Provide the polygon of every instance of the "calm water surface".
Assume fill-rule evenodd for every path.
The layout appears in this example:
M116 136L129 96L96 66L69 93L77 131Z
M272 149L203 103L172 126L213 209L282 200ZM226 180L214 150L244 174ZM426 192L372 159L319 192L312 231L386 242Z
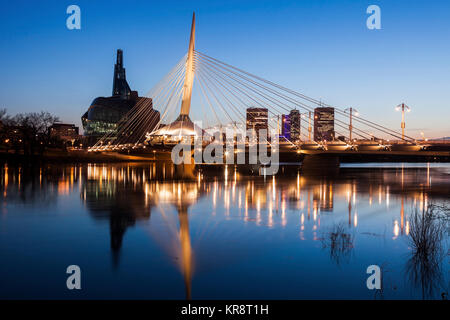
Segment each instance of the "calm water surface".
M0 260L0 298L45 298L204 299L372 299L376 298L395 299L441 298L441 294L449 289L449 275L448 232L444 237L444 254L437 264L428 265L413 258L410 237L410 217L414 210L423 210L430 203L447 203L450 199L450 166L446 164L385 164L345 165L338 176L331 178L309 177L295 173L263 178L243 176L230 168L215 175L200 174L195 181L172 180L173 170L167 166L131 163L31 167L4 165L1 169ZM366 288L366 267L374 264L383 267L383 290L375 292ZM79 265L82 272L82 290L69 291L66 287L66 267L73 264ZM330 236L338 231L345 235L343 245L333 243Z

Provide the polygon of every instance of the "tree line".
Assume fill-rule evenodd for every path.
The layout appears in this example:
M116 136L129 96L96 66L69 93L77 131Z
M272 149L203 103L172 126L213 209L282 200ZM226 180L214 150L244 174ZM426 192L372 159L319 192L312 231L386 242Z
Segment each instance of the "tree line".
M42 155L47 147L52 146L56 146L60 143L56 137L52 137L50 133L50 127L57 122L59 122L59 118L45 111L38 112L20 113L13 116L9 115L6 109L0 109L0 147L3 152L10 152L12 151L17 154L22 154L26 156L33 155Z

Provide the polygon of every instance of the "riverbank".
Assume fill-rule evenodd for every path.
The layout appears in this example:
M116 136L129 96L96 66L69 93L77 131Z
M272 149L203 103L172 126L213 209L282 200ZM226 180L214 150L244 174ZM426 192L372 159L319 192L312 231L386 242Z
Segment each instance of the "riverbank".
M171 161L171 155L169 150L161 150L145 153L134 152L130 154L115 152L89 152L86 150L63 150L54 149L47 150L41 155L27 155L4 152L0 152L0 162L21 163L91 163L108 163L131 162L149 162L157 160L166 161ZM450 162L450 157L418 156L409 156L389 155L381 153L372 155L359 155L357 154L339 155L339 163L376 163L393 162L416 163L446 163ZM293 158L289 155L284 153L280 155L280 163L301 163L304 157L297 157Z
M70 151L53 150L47 151L41 155L28 155L9 153L0 153L0 161L5 162L34 163L105 163L143 161L150 161L153 159L116 153L105 154L94 152L89 152L82 150Z

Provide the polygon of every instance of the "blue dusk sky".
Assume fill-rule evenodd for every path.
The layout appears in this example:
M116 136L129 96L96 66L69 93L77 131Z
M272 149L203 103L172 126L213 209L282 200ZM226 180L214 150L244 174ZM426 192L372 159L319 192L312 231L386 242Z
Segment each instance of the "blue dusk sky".
M80 118L95 97L111 95L113 68L117 48L123 49L128 81L132 89L144 95L164 76L187 51L192 11L197 15L196 49L218 59L302 93L343 108L356 107L363 117L396 129L400 128L400 114L393 109L403 101L413 109L407 116L407 130L410 135L419 137L422 130L427 137L450 136L450 0L392 0L384 1L332 0L214 1L210 0L174 1L99 0L45 1L1 0L0 33L2 82L0 88L0 107L8 109L10 114L44 110L59 116L63 121L81 125ZM71 3L81 7L81 30L68 30L66 26L66 9ZM381 30L369 30L366 26L366 8L373 3L381 8Z

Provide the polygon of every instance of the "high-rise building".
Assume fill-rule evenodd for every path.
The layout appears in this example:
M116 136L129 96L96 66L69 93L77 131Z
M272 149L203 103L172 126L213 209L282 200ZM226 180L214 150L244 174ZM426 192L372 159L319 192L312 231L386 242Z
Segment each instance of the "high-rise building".
M50 125L49 132L51 137L56 137L62 140L72 140L80 138L79 133L79 128L73 124L58 123L54 123L51 127Z
M268 130L268 109L266 108L247 108L246 113L246 129L249 130L255 130L257 135L259 135L259 130L263 129Z
M142 128L135 129L134 133L145 131L151 131L159 122L160 116L159 112L153 109L153 102L151 98L139 97L137 91L132 91L127 83L125 69L123 66L123 52L119 49L117 52L117 58L114 70L112 97L99 97L94 99L89 108L81 117L84 131L84 135L88 137L88 144L92 145L99 139L106 134L114 132L118 125L119 121L123 121L126 114L135 106L139 103L140 108L144 107L148 109L146 118L148 121L139 124ZM132 131L126 134L133 134Z
M291 126L290 115L282 115L281 126L281 136L289 140L291 139Z
M314 110L314 141L330 141L334 140L335 133L334 130L334 108L330 107L319 107Z
M300 140L301 128L301 118L300 111L298 110L291 110L290 115L289 113L290 123L290 140L294 142L294 141L298 141Z

